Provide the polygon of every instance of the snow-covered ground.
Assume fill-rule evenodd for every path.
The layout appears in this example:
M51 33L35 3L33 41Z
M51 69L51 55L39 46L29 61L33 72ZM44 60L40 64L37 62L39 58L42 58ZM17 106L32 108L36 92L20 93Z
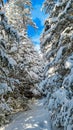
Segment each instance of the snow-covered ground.
M14 116L14 120L9 124L5 126L0 128L0 130L52 130L51 127L51 122L48 111L43 106L43 100L39 100L41 101L35 101L35 104L34 102L32 106L31 104L31 110L25 111L27 112L21 112L23 113L16 115L18 116Z

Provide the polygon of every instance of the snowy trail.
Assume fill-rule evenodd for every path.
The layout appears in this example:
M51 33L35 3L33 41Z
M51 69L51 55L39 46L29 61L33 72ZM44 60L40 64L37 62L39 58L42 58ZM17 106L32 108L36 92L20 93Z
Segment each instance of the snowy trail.
M42 102L44 101L39 100L41 101L38 101L34 104L32 106L32 110L28 110L27 112L23 112L16 117L15 118L10 124L5 126L5 127L0 128L0 130L52 130L51 127L51 123L49 118L49 114L47 110L45 108L44 110L43 103Z

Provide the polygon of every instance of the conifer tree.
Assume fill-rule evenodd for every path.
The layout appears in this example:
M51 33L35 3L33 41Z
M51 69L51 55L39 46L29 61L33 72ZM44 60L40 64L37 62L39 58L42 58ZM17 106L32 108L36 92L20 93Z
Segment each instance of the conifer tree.
M38 85L38 84L42 78L42 76L41 71L42 73L41 64L41 60L40 56L36 51L31 41L26 34L27 33L24 33L26 29L26 25L24 23L23 25L23 20L19 17L18 16L18 9L15 15L19 19L15 21L15 17L10 18L11 13L11 9L9 14L6 12L7 15L6 16L4 10L8 11L7 10L8 4L6 4L3 8L3 4L1 0L0 7L1 7L0 14L0 105L0 125L7 122L6 117L10 114L13 112L15 112L18 110L25 109L23 110L27 109L28 103L28 98L31 98L37 96L37 95L35 92L35 91L40 95L36 89L36 88ZM25 19L27 25L28 24L29 24L28 20ZM22 21L19 23L20 19ZM18 21L18 24L15 24L17 23ZM24 24L24 29L23 27ZM17 2L16 0L15 2ZM11 6L9 7L11 8ZM12 23L10 22L12 21ZM16 23L14 22L16 21ZM5 116L6 114L7 116ZM10 3L9 4L10 6ZM11 18L11 21L10 20ZM17 26L18 25L18 28Z
M12 59L12 56L8 54L7 45L9 41L9 35L15 39L15 40L19 38L18 33L11 25L9 25L6 17L4 11L4 9L2 1L0 3L0 125L2 125L4 123L8 122L5 116L6 115L10 114L12 112L12 108L10 104L13 104L10 102L10 98L14 90L15 86L13 82L14 82L14 78L13 77L15 72L15 68L17 65L16 61L15 61L13 57ZM12 72L12 76L11 77L9 76Z
M36 27L35 23L32 21L31 14L32 4L30 0L24 1L26 0L15 0L11 1L11 0L10 1L6 6L6 13L8 17L9 22L15 26L13 27L16 27L20 32L24 31L25 34L27 31L27 26L30 25L34 27Z
M40 87L43 86L42 90L44 91L44 94L46 94L46 103L48 104L48 108L51 113L51 117L53 121L53 125L57 127L64 127L64 130L72 130L73 128L73 57L72 59L73 55L73 0L61 0L54 2L55 1L46 0L43 6L44 10L48 13L50 13L50 15L45 22L45 27L44 32L41 38L41 49L43 52L44 53L44 57L46 57L47 62L48 62L45 67L44 73L45 77L44 81L40 84ZM52 6L49 6L50 5Z

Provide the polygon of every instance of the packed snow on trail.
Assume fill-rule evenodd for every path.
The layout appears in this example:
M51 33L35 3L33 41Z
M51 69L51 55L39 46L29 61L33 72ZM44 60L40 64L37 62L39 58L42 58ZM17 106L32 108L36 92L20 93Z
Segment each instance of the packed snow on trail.
M0 128L0 130L52 130L51 127L51 122L49 117L49 113L48 113L47 109L44 108L43 104L43 100L39 100L41 101L36 101L35 104L34 103L31 107L31 110L25 111L27 112L23 112L19 114L18 114L15 116L14 117L13 121L9 124L5 126Z

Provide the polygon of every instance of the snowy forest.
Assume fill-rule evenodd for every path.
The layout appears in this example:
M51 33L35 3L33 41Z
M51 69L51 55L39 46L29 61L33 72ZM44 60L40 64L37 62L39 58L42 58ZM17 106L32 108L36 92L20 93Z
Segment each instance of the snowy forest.
M33 28L37 29L37 25L32 18L32 12L31 14L33 8L31 0L8 0L6 1L0 0L0 130L73 130L73 0L46 0L42 3L41 10L48 16L44 22L44 28L40 36L40 52L36 50L35 45L32 40L27 33L28 29L28 25L32 26Z

